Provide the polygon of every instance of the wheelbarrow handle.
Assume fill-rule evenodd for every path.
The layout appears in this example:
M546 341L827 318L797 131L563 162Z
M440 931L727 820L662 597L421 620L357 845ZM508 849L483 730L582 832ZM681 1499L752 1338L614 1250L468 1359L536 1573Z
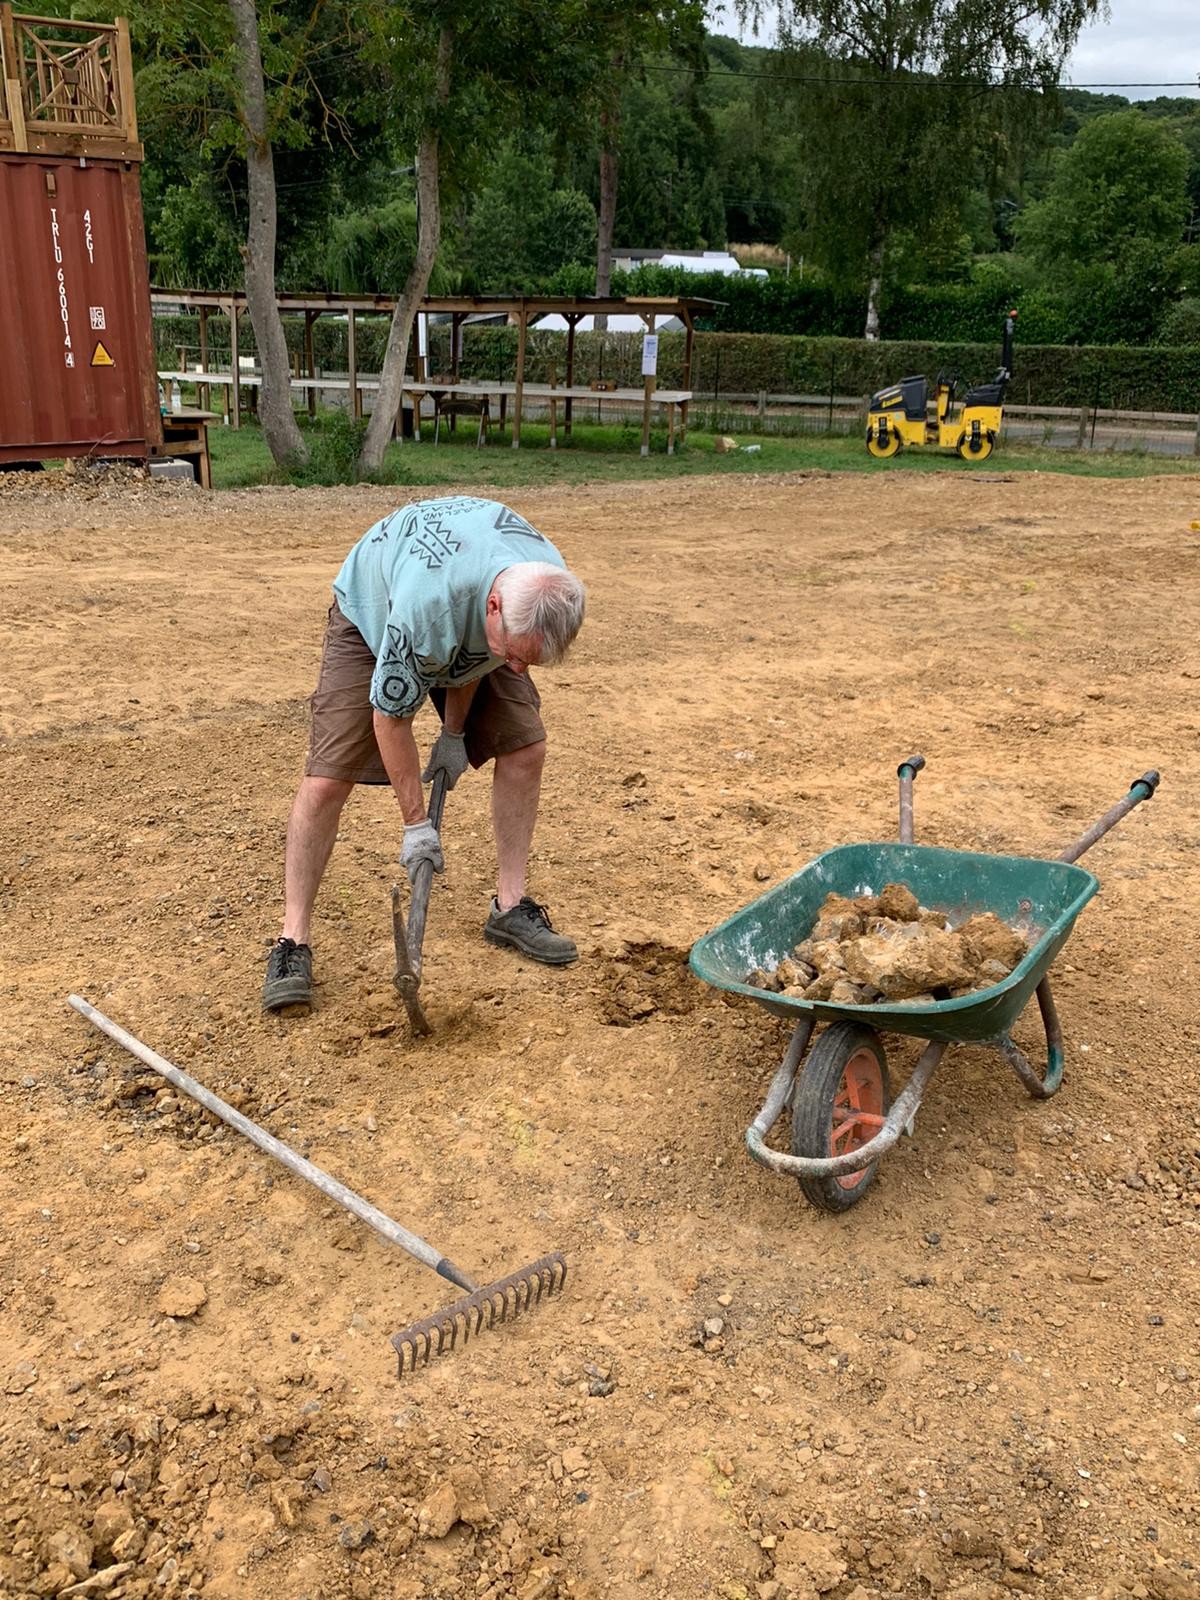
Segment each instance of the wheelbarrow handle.
M1072 863L1078 859L1137 805L1153 796L1160 781L1160 774L1155 770L1150 770L1132 784L1127 794L1058 857L1061 862Z
M922 755L914 754L901 763L897 769L897 775L899 779L899 835L901 844L911 844L914 840L913 809L913 784L915 777L926 765L925 759Z

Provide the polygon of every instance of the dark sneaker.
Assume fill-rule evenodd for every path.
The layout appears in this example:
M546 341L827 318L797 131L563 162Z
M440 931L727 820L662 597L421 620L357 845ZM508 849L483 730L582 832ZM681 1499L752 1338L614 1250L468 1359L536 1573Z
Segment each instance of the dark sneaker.
M308 945L298 944L289 938L281 937L272 947L268 960L262 998L263 1010L277 1011L285 1007L303 1005L312 1007L312 952Z
M571 939L554 931L546 908L526 895L515 907L501 914L494 898L491 911L483 931L485 940L493 944L512 947L533 960L556 966L570 964L578 958L578 949Z

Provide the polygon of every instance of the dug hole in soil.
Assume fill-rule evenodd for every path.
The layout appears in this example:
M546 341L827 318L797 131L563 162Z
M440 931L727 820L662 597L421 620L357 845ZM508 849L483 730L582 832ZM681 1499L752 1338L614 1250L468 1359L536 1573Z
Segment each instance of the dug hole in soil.
M1198 564L1194 481L948 474L770 476L540 489L506 496L561 547L589 584L589 620L570 659L538 675L551 742L530 889L582 948L576 967L544 970L481 941L493 873L486 775L467 775L446 805L447 871L432 893L422 994L435 1034L415 1043L389 980L398 816L387 793L360 791L348 805L313 929L319 1003L308 1018L261 1016L263 960L279 925L284 824L300 769L330 581L350 543L403 492L371 488L215 494L115 477L62 487L0 481L3 562L0 1138L0 1593L282 1599L872 1600L877 1596L1197 1597L1200 1151L1196 1090ZM1053 856L1154 765L1164 785L1086 858L1103 883L1052 971L1068 1060L1059 1096L1036 1105L993 1051L953 1047L868 1197L842 1218L818 1214L742 1149L786 1042L785 1028L747 1000L728 1002L686 972L691 941L828 847L896 836L895 766L916 750L929 760L915 787L918 842ZM454 1292L176 1094L66 1007L73 990L486 1281L557 1247L572 1269L562 1297L399 1385L389 1336ZM916 1042L886 1039L894 1085L912 1068ZM1032 1059L1045 1051L1035 1007L1016 1030Z

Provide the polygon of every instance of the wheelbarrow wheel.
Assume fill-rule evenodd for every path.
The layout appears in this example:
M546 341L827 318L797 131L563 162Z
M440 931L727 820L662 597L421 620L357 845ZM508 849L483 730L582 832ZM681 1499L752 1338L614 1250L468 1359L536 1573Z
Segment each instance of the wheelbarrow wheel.
M836 1022L821 1034L806 1061L794 1089L792 1116L792 1154L807 1158L827 1158L853 1152L875 1137L889 1109L891 1099L885 1052L876 1030L860 1023ZM873 1182L877 1162L864 1169L837 1177L800 1176L798 1180L806 1199L816 1208L835 1213L846 1211L860 1200Z

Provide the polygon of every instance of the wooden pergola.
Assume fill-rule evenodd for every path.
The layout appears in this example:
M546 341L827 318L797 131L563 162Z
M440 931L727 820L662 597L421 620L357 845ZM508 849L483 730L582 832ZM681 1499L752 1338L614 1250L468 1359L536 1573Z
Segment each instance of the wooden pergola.
M563 400L566 433L570 433L573 400L587 397L604 400L605 391L580 390L574 383L575 341L578 323L588 316L637 314L651 335L662 320L676 317L683 323L686 337L682 389L659 394L659 399L679 409L682 433L686 431L687 404L690 399L695 315L711 310L715 302L702 298L661 296L622 298L535 296L452 296L423 299L418 313L451 318L451 370L444 380L432 381L418 343L408 387L414 394L464 392L469 388L511 391L513 402L513 448L519 447L523 401L527 394ZM332 383L316 378L313 329L320 315L337 315L347 319L348 385L352 415L360 417L363 382L357 364L356 319L361 314L392 314L398 302L395 295L277 294L279 312L304 315L303 371L294 373L294 381L307 388L310 411L315 410L316 389ZM231 423L236 428L240 421L239 320L248 307L244 292L173 291L157 289L150 294L155 310L170 306L198 312L200 370L184 375L201 388L226 376L209 370L208 318L214 313L228 318L231 332ZM472 386L459 382L460 330L468 318L502 316L519 331L513 384ZM527 337L531 321L554 312L568 323L564 385L527 385L525 377ZM642 401L643 453L648 449L650 414L658 388L654 373L644 375L642 389L631 397ZM632 392L622 390L607 397L628 401Z

